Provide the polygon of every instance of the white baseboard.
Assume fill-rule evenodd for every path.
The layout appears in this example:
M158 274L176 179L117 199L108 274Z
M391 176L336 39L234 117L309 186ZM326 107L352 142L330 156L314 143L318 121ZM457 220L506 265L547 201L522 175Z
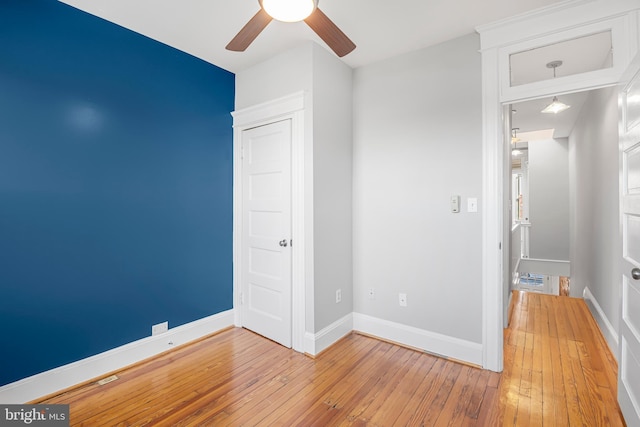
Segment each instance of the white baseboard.
M0 387L0 404L18 404L25 403L101 376L172 349L180 345L234 325L233 310L229 310L173 328L162 334L144 338L90 357Z
M315 356L335 343L343 337L349 334L353 329L353 313L350 313L315 334L307 332L305 335L304 352L310 355Z
M510 291L516 289L517 285L519 282L520 272L519 274L519 269L521 261L521 258L518 258L514 267L511 273L512 280L510 286Z
M482 367L482 345L480 344L424 330L358 313L353 313L353 330L401 344L420 349L442 356L477 365Z
M610 350L616 358L616 360L620 360L619 358L618 349L619 345L618 334L594 296L586 286L583 292L583 297L602 332L608 345Z
M512 313L510 309L513 296L513 292L511 290L508 294L508 301L503 314L503 326L505 329L508 328L509 324L510 324L511 318Z

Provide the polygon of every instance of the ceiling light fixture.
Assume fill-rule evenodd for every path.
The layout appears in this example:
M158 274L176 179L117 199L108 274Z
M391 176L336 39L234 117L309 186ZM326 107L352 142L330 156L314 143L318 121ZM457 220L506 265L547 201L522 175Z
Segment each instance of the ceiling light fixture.
M312 12L316 9L318 1L316 0L259 0L262 8L273 18L279 21L288 22L296 22L301 21L310 16Z
M517 137L517 130L519 130L519 128L513 128L512 131L511 143L514 144L520 141L520 138Z
M556 114L563 111L567 110L570 106L558 100L557 96L554 96L553 101L540 112L545 113L551 113Z
M570 106L559 101L557 96L554 96L552 102L541 111L543 113L551 113L556 114L566 110L571 107ZM553 78L556 79L556 68L562 65L564 61L558 60L547 63L545 67L553 69Z

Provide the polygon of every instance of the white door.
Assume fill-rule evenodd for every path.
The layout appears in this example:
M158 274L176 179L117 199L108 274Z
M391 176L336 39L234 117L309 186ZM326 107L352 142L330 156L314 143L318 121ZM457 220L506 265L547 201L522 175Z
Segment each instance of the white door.
M285 120L243 131L242 136L242 211L242 322L243 326L287 347L291 346L291 242L291 120Z
M620 324L620 353L618 383L618 399L628 427L640 427L640 77L639 68L636 64L634 77L621 93L620 98L622 113L620 118L621 180L621 213L623 250L621 267L622 271L622 306Z

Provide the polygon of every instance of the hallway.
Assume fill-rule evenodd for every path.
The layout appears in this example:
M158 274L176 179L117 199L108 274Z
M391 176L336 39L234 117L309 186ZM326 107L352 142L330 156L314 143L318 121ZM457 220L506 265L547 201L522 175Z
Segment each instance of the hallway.
M514 426L540 426L544 425L557 426L581 425L596 426L619 426L624 425L616 399L617 364L584 301L580 299L514 291L511 307L511 322L505 333L505 357L504 370L499 387L499 410L493 414L499 418L493 425Z

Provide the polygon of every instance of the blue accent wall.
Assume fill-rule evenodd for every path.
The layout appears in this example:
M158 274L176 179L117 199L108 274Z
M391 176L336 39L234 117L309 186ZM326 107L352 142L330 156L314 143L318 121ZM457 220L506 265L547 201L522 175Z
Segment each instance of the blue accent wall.
M151 325L166 321L173 327L232 308L232 112L234 99L234 75L194 57L53 0L0 0L0 386L66 364L150 335Z

